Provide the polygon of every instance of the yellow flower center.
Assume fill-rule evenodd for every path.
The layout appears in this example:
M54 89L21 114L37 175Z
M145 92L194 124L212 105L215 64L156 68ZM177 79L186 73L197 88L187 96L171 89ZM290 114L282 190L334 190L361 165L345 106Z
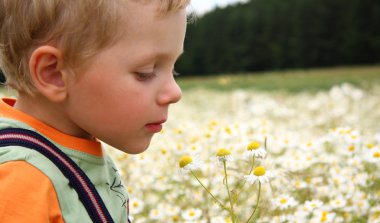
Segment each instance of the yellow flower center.
M229 155L232 153L230 151L224 148L222 148L218 150L216 156L219 157L224 157Z
M226 133L230 135L232 134L232 131L230 127L226 127L225 130Z
M265 167L261 166L259 166L255 168L253 172L253 174L257 176L261 176L265 175L266 171Z
M348 147L348 150L351 152L355 151L355 146L352 145Z
M374 158L380 158L380 152L375 152L373 155Z
M191 163L192 163L193 160L192 159L190 156L184 156L180 158L179 164L180 168L182 168L186 166Z
M189 216L194 217L195 216L195 212L194 211L190 211L189 214Z
M251 142L247 147L247 150L251 151L254 150L258 150L256 149L260 148L260 143L256 141L253 141L255 142Z
M230 218L226 218L224 219L226 223L232 223L232 222Z
M368 147L366 148L370 149L374 148L374 145L371 143L369 143L365 145Z
M182 134L184 132L180 129L175 129L174 132L178 134Z
M218 124L218 122L214 120L213 120L208 124L211 126L217 126Z
M323 222L327 221L327 216L328 212L324 211L323 210L322 215L320 221Z
M280 203L284 204L288 203L288 200L286 198L282 198L281 200L280 198Z

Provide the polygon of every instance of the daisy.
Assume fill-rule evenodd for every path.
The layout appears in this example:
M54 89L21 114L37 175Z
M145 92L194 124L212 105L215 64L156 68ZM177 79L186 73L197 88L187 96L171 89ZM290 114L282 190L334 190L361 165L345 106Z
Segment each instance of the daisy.
M211 223L232 223L231 219L227 217L217 216L216 217L212 217L211 219Z
M255 141L252 142L247 145L247 149L244 153L244 156L247 157L252 157L263 158L265 157L267 153L265 149L259 142Z
M313 215L313 217L310 222L313 223L327 223L334 222L334 219L336 215L334 212L332 212L324 210L317 210Z
M305 210L312 211L312 210L321 208L323 206L323 202L319 200L308 200L310 201L306 201L304 205Z
M183 219L185 219L187 221L191 221L198 220L201 216L202 215L202 211L200 209L194 208L190 208L192 209L189 209L183 212L182 215Z
M296 188L297 189L303 189L308 188L308 184L304 181L299 180L295 180L291 182L292 186Z
M276 205L279 209L284 210L290 208L295 207L298 203L294 198L288 195L283 195L275 199L275 207Z
M142 212L144 208L144 203L141 199L137 198L131 198L129 201L130 209L130 213L134 215L138 214Z
M380 206L374 206L376 207L372 207L370 210L370 214L368 223L369 222L374 223L380 223Z
M375 134L374 139L379 145L380 143L380 132L379 132Z
M216 155L218 162L223 162L230 161L232 160L231 153L230 151L224 148L222 148L217 151Z
M250 183L253 184L257 181L259 181L261 184L269 182L269 178L270 178L273 176L271 172L266 170L265 167L261 166L258 166L253 170L252 174L250 174L243 177Z
M380 147L375 147L372 149L367 151L366 155L366 159L368 162L375 163L380 163Z
M341 197L337 197L329 201L330 206L335 209L339 209L345 207L347 203L347 200L344 198L340 196Z
M179 166L181 171L185 173L190 172L194 170L200 169L202 165L202 162L197 159L193 159L191 156L185 155L186 156L182 156L179 162Z
M149 213L149 218L152 220L158 221L162 221L164 218L165 217L163 212L156 208L155 209L151 209Z

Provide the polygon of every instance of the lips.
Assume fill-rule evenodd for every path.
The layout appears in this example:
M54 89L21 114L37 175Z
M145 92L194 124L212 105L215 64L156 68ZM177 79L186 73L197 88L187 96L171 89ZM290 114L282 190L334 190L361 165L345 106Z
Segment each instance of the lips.
M163 121L159 121L154 123L149 123L145 125L145 127L148 131L153 133L157 133L161 131L163 127L163 123L167 122L165 121L167 120L161 120Z

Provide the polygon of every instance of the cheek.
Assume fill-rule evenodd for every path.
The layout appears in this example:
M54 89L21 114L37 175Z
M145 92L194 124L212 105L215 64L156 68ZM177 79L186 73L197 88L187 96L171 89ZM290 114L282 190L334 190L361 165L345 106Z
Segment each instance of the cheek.
M88 114L82 114L89 119L88 121L102 120L109 125L114 127L116 130L116 128L129 125L137 121L143 117L150 109L145 95L132 94L129 92L119 91L115 91L115 89L110 89L103 92L99 91L91 91L84 94L85 98L77 103L81 103L82 110L86 110Z

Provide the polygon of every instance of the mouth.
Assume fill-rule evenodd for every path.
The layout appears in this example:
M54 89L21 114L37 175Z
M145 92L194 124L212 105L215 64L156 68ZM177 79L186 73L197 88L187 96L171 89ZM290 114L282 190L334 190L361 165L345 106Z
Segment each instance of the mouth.
M163 125L166 121L166 118L165 120L157 121L159 122L150 123L146 124L145 127L148 131L153 133L157 133L161 131L163 127Z

